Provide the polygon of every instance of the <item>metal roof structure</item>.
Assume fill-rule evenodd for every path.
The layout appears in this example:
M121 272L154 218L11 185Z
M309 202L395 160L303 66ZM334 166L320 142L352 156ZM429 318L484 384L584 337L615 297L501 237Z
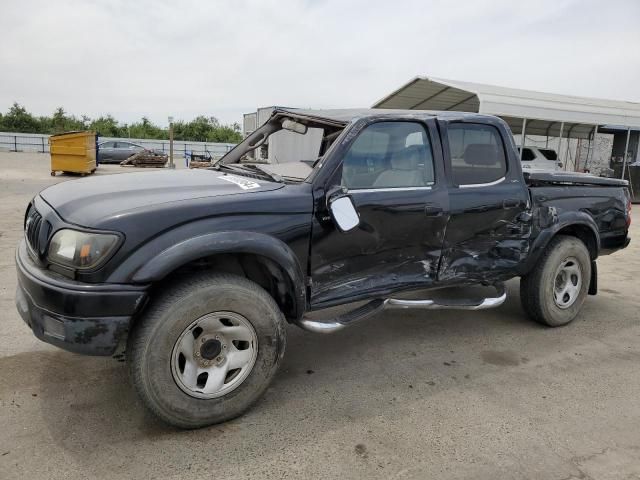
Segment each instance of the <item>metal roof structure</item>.
M321 109L305 109L278 107L272 113L288 114L299 117L306 117L315 118L323 120L331 120L341 123L345 125L350 122L360 117L376 115L403 115L416 117L420 116L423 117L427 116L431 117L460 116L460 112L446 112L427 110L392 109L370 108ZM465 113L461 115L469 115Z
M374 104L374 108L433 110L450 110L471 112L495 115L501 117L508 123L514 134L521 134L524 128L527 135L537 135L570 138L589 138L599 125L614 125L633 129L640 128L640 103L617 101L548 93L430 77L417 77Z

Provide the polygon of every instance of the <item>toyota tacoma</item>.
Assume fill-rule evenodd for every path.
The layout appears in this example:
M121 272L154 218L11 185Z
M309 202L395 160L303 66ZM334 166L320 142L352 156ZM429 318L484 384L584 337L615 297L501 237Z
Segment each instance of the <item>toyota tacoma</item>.
M133 385L146 406L167 423L184 428L196 428L237 417L261 396L275 375L285 351L287 322L317 333L333 333L386 309L451 309L474 310L498 307L506 298L503 282L520 276L520 297L524 312L535 321L555 328L573 321L588 295L597 293L597 257L628 246L631 203L626 181L565 172L523 172L510 130L500 118L472 113L381 110L308 110L276 109L267 121L209 169L148 172L87 178L50 186L32 199L24 216L24 237L16 252L18 283L16 302L20 314L38 339L80 354L126 356ZM305 136L312 128L323 131L317 157L279 165L251 163L249 153L262 145L269 136L283 129Z

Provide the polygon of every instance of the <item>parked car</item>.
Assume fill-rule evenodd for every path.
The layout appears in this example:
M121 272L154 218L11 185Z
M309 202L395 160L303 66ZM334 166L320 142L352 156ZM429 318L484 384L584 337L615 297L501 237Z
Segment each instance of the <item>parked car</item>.
M529 147L525 146L523 151L521 160L523 170L531 169L552 171L561 170L564 165L558 160L558 156L556 150L545 148ZM517 147L518 153L520 153L521 147Z
M128 158L132 155L141 151L145 150L145 148L132 142L124 141L107 141L98 144L98 149L97 158L99 163L119 163Z
M519 276L522 308L533 320L552 327L566 325L577 316L588 294L597 294L597 257L627 247L632 208L626 181L573 173L523 172L509 127L500 118L472 113L362 110L320 112L276 109L268 121L209 169L147 172L82 179L48 187L30 202L25 215L25 235L17 250L17 309L38 338L59 347L82 354L126 356L133 385L146 405L161 419L178 427L193 428L228 420L241 414L259 398L276 374L285 351L287 322L312 332L334 333L385 309L449 309L476 310L499 307L507 296L502 282ZM275 173L266 166L240 163L247 154L282 129L303 134L310 127L324 130L314 166L299 163L297 171ZM466 298L433 296L445 286ZM491 293L469 294L480 284ZM326 313L334 306L342 306L342 314Z
M155 149L148 149L136 143L125 141L108 141L98 144L98 163L120 163L135 154L145 151L149 151L155 155L159 155L166 158L168 157L167 153L161 150Z

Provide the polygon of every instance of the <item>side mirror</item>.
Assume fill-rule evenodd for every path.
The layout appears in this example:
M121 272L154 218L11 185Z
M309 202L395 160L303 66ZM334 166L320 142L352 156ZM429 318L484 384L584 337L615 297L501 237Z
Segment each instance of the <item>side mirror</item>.
M359 216L352 201L351 197L347 196L341 196L334 199L330 200L329 209L332 217L338 228L342 232L347 232L357 227L360 222Z

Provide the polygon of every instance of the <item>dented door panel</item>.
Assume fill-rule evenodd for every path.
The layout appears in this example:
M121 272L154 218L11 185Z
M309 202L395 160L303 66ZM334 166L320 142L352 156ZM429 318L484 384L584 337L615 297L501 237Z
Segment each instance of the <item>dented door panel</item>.
M512 277L516 267L524 262L529 250L529 240L531 236L531 219L522 214L530 212L530 199L515 152L512 139L500 122L486 122L482 125L471 120L438 121L443 136L442 143L446 167L450 181L449 195L450 217L446 232L439 274L439 280L445 283L454 283L468 281L496 281ZM454 175L455 169L483 172L485 168L497 168L488 164L484 155L467 156L467 149L479 146L493 148L495 153L486 157L504 162L504 176L486 184L474 184L472 174L466 178L468 184L456 185ZM459 134L469 128L469 141ZM479 126L484 129L478 136L472 136ZM493 143L481 143L490 138ZM461 144L466 147L460 152Z
M352 191L352 198L361 220L360 226L352 231L343 233L338 231L329 217L318 218L314 221L311 259L313 284L311 301L312 305L338 303L347 298L351 299L376 293L389 292L404 288L433 286L437 279L437 273L446 224L448 220L446 213L447 196L445 190L416 189L393 191ZM426 203L442 205L443 214L432 216L425 215Z
M449 193L451 210L449 223L447 227L439 275L439 280L447 283L460 280L489 281L512 277L514 269L525 260L529 250L529 241L531 234L531 223L524 221L521 214L527 210L528 200L525 190L521 184L503 182L501 185L472 189L452 188ZM518 200L518 205L505 207L504 198L514 198Z
M309 262L309 269L312 280L310 287L310 304L313 309L375 296L385 296L393 292L409 288L427 288L435 286L448 215L448 195L439 136L434 120L421 122L430 138L435 184L424 187L352 189L348 192L360 216L360 225L352 231L343 233L336 228L327 211L327 193L341 184L342 172L342 157L357 136L347 133L343 144L335 153L336 169L323 190L314 190L315 208ZM374 118L356 122L351 128L357 133L379 119ZM402 120L417 122L412 116Z

